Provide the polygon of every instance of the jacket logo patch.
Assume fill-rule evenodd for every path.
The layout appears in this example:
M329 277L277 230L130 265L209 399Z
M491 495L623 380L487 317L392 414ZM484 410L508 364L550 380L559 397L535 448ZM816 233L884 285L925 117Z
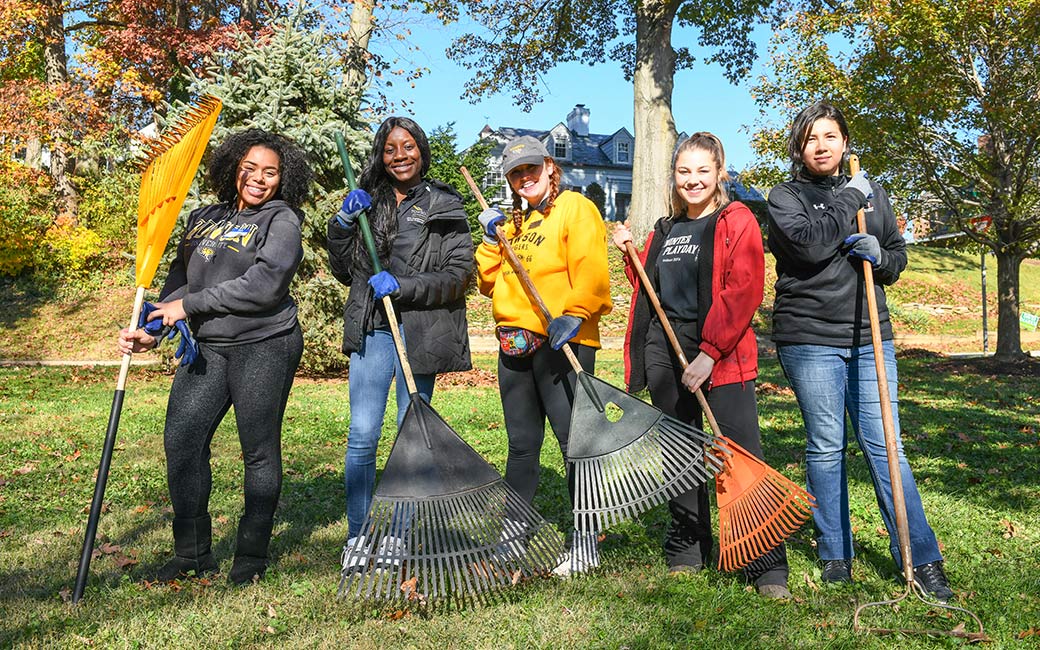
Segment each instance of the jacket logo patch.
M821 203L817 204L813 204L813 208L818 210L822 210L826 209L827 205L826 203Z
M210 247L206 246L197 248L198 254L207 262L211 262L215 254L215 250Z

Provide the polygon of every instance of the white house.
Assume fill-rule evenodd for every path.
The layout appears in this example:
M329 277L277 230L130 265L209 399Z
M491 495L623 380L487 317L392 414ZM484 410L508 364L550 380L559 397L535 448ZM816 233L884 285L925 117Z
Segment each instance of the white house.
M539 139L561 167L561 186L589 195L589 187L595 184L602 190L604 197L604 218L609 221L623 221L626 217L631 200L632 186L632 161L635 139L625 126L610 134L589 133L590 111L584 104L578 104L568 114L566 120L547 130L539 130L504 127L493 128L487 125L479 132L478 139L489 139L497 143L491 151L485 186L497 185L501 187L497 195L488 199L511 206L512 196L501 170L501 155L506 143L517 136L532 136ZM743 200L764 201L763 195L753 188L746 188L737 181L736 173L731 170L730 174L734 181L729 188L732 197ZM680 142L688 135L683 133L678 136Z

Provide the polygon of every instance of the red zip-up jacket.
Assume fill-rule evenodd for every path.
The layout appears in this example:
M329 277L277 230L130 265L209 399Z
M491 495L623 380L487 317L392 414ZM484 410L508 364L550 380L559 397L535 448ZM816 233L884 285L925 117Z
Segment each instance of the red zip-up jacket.
M731 202L720 213L714 226L711 267L703 265L699 277L702 286L711 286L710 305L700 325L701 337L700 349L716 361L711 376L711 383L716 386L754 380L758 373L758 347L750 321L763 300L764 280L764 253L760 226L751 211L741 202ZM636 392L646 387L643 345L649 325L652 307L645 292L641 290L638 276L626 255L625 272L634 288L624 348L625 356L625 379L630 391ZM671 228L672 219L662 217L648 237L640 257L651 279L655 277L653 270L659 247L654 241L662 242ZM630 342L634 340L641 342L634 350Z

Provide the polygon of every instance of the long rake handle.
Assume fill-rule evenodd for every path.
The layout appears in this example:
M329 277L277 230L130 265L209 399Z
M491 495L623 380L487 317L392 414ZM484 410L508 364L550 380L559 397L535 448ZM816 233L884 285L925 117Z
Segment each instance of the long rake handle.
M508 260L540 312L547 325L554 318L536 289L530 277L513 250L501 226L496 226L496 233L500 244ZM483 210L490 207L475 182L465 166L460 166L460 171ZM576 373L582 373L583 369L577 358L568 345L564 344L561 349Z
M684 369L689 364L675 333L666 315L658 297L651 283L639 258L638 253L633 243L630 241L626 243L626 252L644 287L651 302L654 307L668 339ZM717 436L724 436L710 407L699 386L694 393L710 426Z
M132 352L123 355L116 388L114 393L93 496L90 508L72 599L73 604L77 604L83 595L88 577L97 529L103 503L125 393L125 386L132 356ZM141 286L137 288L132 314L128 328L130 332L135 331L143 303L145 287Z
M905 499L898 459L897 442L881 339L881 334L872 265L868 260L863 260L863 274L867 300L883 427L893 498L893 506L907 590L912 589L914 572L911 552L909 530ZM861 208L857 213L857 221L858 233L867 234L865 212ZM858 155L851 155L849 160L850 174L854 175L860 171L860 163Z
M395 310L390 296L384 296L382 300L393 339L401 365L407 387L410 395L416 395L418 392L400 332ZM374 269L374 273L380 273L383 269L379 259L366 213L362 212L358 218L359 226ZM335 136L337 146L343 166L349 190L357 189L357 185L342 134L337 132Z

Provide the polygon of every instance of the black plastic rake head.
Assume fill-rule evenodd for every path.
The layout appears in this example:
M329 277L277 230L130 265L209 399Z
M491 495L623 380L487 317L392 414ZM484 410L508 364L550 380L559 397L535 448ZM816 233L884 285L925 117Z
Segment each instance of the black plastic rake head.
M430 604L484 602L494 590L549 572L558 562L563 550L563 537L506 484L498 472L452 430L427 403L414 395L373 497L371 509L354 544L344 549L340 595L424 605Z
M568 460L573 463L576 488L574 508L575 528L580 531L600 530L618 522L633 518L656 505L711 480L723 467L725 457L730 454L722 439L666 415L655 407L591 375L581 372L572 410L571 436L568 448Z

